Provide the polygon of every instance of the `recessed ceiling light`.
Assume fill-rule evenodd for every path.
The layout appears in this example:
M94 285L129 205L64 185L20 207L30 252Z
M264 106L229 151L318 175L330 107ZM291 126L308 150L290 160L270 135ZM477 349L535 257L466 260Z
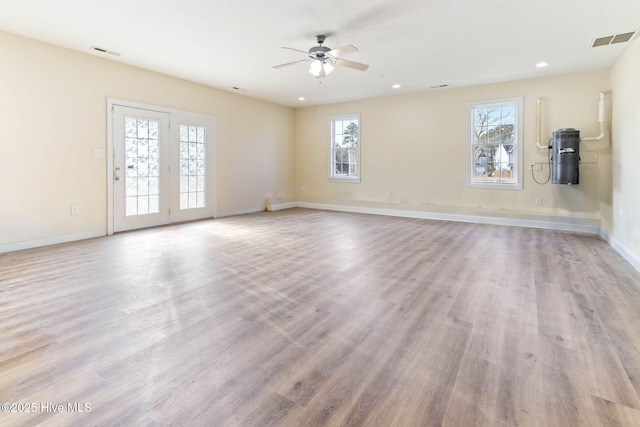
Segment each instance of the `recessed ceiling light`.
M536 64L537 69L538 68L543 68L548 66L549 64L546 62L543 61Z
M299 97L298 99L299 101L303 101L306 99L303 97Z
M393 83L392 88L397 89L401 87L400 84L396 84L398 83L394 84Z

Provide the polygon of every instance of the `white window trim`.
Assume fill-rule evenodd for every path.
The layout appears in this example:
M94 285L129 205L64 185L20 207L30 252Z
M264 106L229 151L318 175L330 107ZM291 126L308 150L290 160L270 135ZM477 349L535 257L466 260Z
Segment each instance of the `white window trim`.
M349 114L329 116L329 133L330 131L329 140L329 180L335 182L341 182L360 183L362 174L361 142L361 118L360 113L353 113ZM358 123L358 144L357 148L358 168L358 176L354 177L348 176L350 177L336 176L335 173L335 154L334 149L335 145L334 140L334 122L338 120L346 120L349 119L357 119Z
M477 101L469 102L467 106L467 186L477 188L484 188L510 190L523 190L523 153L524 149L523 132L523 96L515 97ZM515 104L516 108L516 122L515 126L516 148L517 151L515 159L516 163L516 183L500 183L480 182L474 181L474 173L475 169L473 144L474 126L475 121L474 110L477 106L502 106L508 104Z

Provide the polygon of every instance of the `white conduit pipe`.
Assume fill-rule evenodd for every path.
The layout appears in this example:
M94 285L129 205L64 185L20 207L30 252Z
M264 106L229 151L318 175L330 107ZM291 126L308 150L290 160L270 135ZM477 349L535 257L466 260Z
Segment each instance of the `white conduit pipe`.
M597 137L593 137L581 138L581 141L598 141L603 139L606 133L605 126L605 95L602 91L599 94L600 99L599 106L599 113L598 122L599 120L600 133ZM549 149L549 146L541 144L541 105L542 103L541 98L537 98L536 115L536 144L537 148L542 149Z
M541 144L541 105L542 103L541 98L537 98L536 113L536 144L539 149L549 149L549 146Z
M593 137L581 138L581 141L597 141L603 139L605 135L605 94L602 92L599 93L600 98L599 107L599 118L598 118L600 129L600 133L597 137Z

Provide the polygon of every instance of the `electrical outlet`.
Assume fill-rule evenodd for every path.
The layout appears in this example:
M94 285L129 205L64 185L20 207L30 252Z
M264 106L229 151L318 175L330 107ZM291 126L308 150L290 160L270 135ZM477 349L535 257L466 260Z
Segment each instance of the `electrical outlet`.
M94 148L93 151L93 157L98 158L103 158L104 156L104 149L100 148Z
M540 198L535 198L535 205L538 206L542 205L542 199Z
M80 210L79 206L73 205L72 204L70 211L71 215L79 215L80 211Z
M529 166L530 170L534 170L535 166L534 162L533 164L532 162Z

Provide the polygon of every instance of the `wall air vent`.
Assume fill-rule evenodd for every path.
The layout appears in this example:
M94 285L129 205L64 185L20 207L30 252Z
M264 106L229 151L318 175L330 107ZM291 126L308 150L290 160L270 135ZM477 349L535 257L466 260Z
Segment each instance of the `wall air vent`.
M110 54L116 56L121 56L121 53L116 52L105 49L100 47L94 46L93 45L90 49L98 52Z
M596 47L609 45L614 44L627 42L631 40L634 36L636 32L628 32L614 35L610 35L596 38L592 40L591 47Z

